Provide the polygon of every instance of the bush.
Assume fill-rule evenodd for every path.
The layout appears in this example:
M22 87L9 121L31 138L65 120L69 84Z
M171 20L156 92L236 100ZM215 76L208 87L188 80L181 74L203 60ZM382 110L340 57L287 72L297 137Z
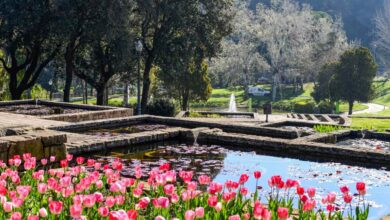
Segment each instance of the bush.
M289 112L293 110L292 105L293 107L293 103L292 103L289 101L279 101L274 103L273 102L272 107L273 109L277 109L277 110Z
M32 88L30 92L30 94L32 99L38 99L47 98L48 96L48 91L45 90L41 85L37 84L35 84Z
M334 108L334 104L328 101L321 101L318 105L319 113L324 114L329 114L333 113Z
M149 102L147 106L146 113L152 115L165 116L170 117L174 116L176 111L176 107L175 103L171 100L167 99L155 99L150 102Z
M293 111L296 113L312 113L314 112L315 104L314 102L297 102L295 103L294 103L293 107Z

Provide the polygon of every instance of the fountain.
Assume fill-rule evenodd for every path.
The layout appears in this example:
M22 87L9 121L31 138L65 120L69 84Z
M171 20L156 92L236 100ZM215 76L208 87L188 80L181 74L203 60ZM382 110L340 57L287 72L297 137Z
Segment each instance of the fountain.
M237 112L236 102L235 99L235 95L233 94L231 94L229 106L229 108L228 112Z

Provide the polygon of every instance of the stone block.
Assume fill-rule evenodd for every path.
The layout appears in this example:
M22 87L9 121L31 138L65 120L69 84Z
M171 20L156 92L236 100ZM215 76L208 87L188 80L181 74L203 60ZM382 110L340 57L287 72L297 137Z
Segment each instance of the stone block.
M31 155L35 157L39 160L43 158L44 156L44 152L43 145L41 140L42 139L38 137L26 136L10 136L8 137L2 137L1 139L9 142L9 153L8 157L10 158L14 156L15 155L22 155L26 153L31 153Z
M55 156L57 161L67 158L66 157L67 152L66 147L64 144L59 144L61 145L53 145L49 147L44 147L44 152L45 158L49 158L51 156Z

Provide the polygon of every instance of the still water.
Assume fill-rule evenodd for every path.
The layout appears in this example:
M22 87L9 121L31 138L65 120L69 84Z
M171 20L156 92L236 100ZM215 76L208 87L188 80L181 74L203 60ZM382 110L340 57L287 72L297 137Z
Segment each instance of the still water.
M251 152L217 146L199 146L172 144L173 145L157 145L145 147L121 149L109 152L103 152L97 155L100 160L108 162L114 157L119 157L125 160L125 168L122 175L127 176L133 176L133 168L137 165L141 165L146 174L151 168L157 167L160 163L170 162L175 170L193 170L200 174L208 174L217 182L223 183L227 180L233 180L238 181L239 176L243 173L251 174L258 170L262 171L262 175L260 184L263 188L261 193L266 194L269 189L267 182L268 178L274 175L281 175L285 181L288 178L298 180L303 187L315 187L317 192L317 201L329 192L336 192L341 201L341 196L339 187L346 185L350 187L351 193L355 192L355 183L363 180L367 186L367 193L366 197L372 206L370 210L370 219L376 220L390 213L390 172L383 168L375 169L330 162L313 162L304 160L273 156L268 156L262 153ZM251 192L255 190L255 179L252 178L245 184ZM318 202L318 206L322 205Z

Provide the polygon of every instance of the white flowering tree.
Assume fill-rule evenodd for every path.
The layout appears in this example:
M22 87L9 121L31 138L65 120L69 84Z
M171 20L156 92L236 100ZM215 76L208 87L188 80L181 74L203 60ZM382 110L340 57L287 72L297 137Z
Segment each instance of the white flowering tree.
M379 11L375 19L376 27L376 33L377 39L374 43L374 48L382 65L383 65L388 68L390 68L390 0L385 0L383 10Z

